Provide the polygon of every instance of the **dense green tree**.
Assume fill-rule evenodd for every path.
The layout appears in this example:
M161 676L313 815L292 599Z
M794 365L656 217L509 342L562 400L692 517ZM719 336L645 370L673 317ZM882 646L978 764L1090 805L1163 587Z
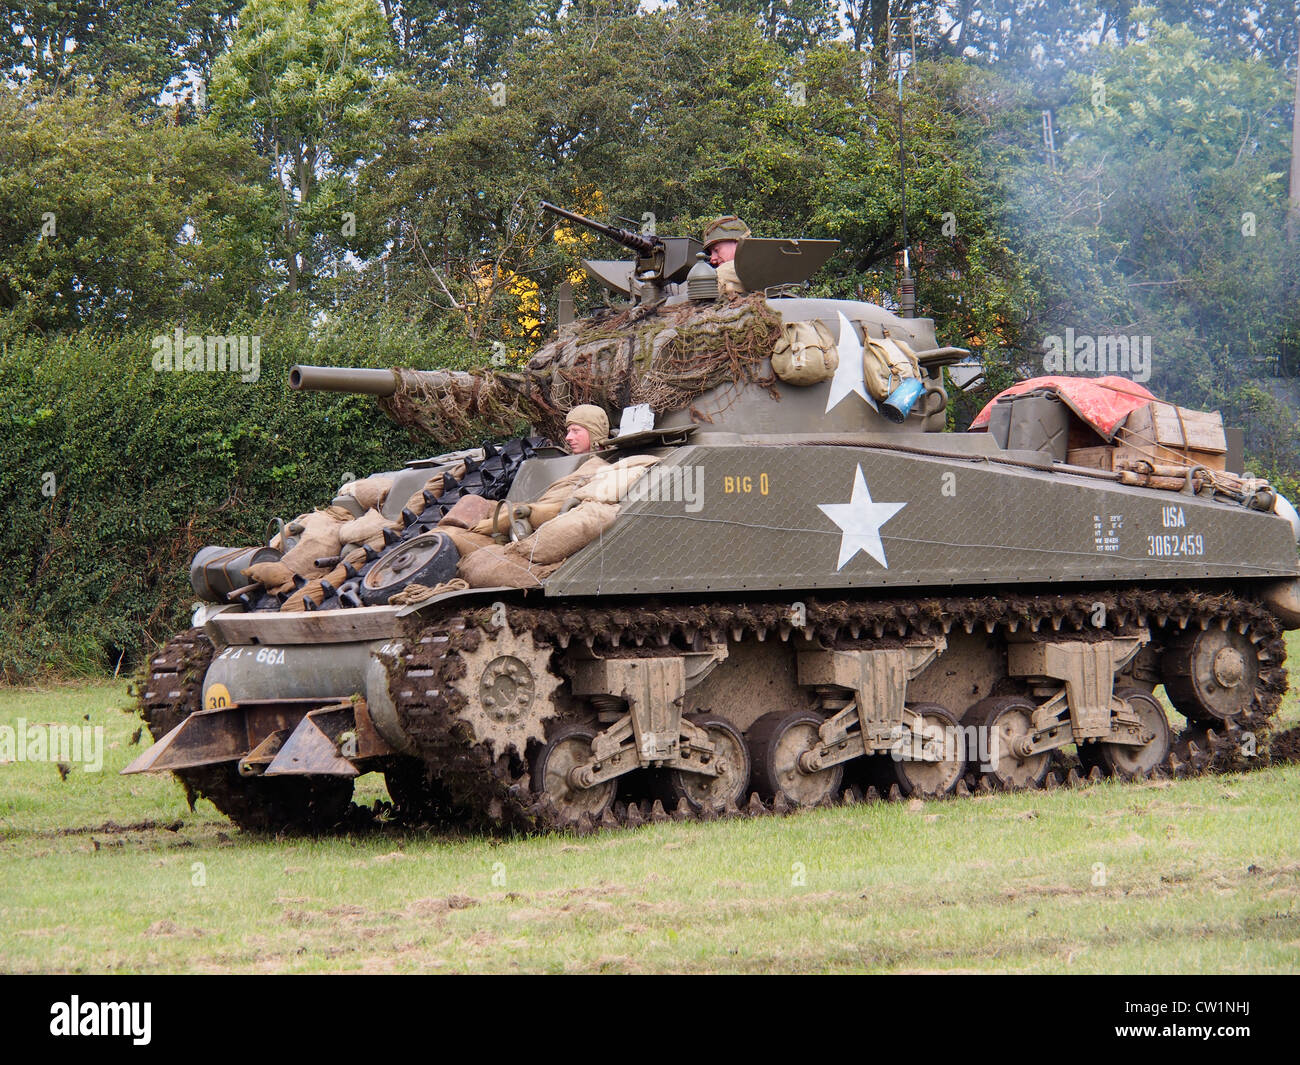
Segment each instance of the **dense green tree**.
M1294 70L1300 41L1300 0L1268 0L1267 4L1255 0L1146 0L1146 5L1162 21L1170 25L1184 25L1201 39L1208 42L1214 54L1221 59L1261 58L1274 67Z
M411 77L425 84L434 83L465 74L481 77L499 72L503 57L516 39L554 24L562 5L560 0L501 0L487 5L469 0L380 0L392 30L403 68Z
M48 0L44 3L6 4L4 18L8 32L0 35L0 71L10 79L29 82L37 91L57 91L76 78L89 78L103 89L116 77L139 83L155 94L168 87L182 91L184 78L207 78L214 57L226 48L240 0Z
M0 331L70 329L89 324L104 328L147 321L175 322L222 314L230 307L259 302L271 208L261 177L262 164L246 138L192 126L175 126L160 116L134 113L118 95L87 91L49 97L33 96L29 91L0 88Z
M1137 322L1129 331L1157 333L1163 354L1156 367L1157 381L1203 402L1225 395L1286 327L1284 223L1289 136L1289 86L1280 73L1260 60L1216 61L1208 43L1188 29L1153 21L1145 39L1118 50L1104 50L1097 80L1078 79L1079 100L1061 115L1071 140L1061 155L1081 195L1091 185L1090 207L1098 254L1114 261L1129 286Z
M372 154L388 81L386 67L393 55L388 29L377 6L369 0L251 0L241 11L233 46L214 65L211 89L212 113L221 126L250 134L261 151L272 160L272 178L278 192L281 228L273 257L283 264L284 282L290 295L310 285L328 251L350 227L345 213L349 203L347 173Z

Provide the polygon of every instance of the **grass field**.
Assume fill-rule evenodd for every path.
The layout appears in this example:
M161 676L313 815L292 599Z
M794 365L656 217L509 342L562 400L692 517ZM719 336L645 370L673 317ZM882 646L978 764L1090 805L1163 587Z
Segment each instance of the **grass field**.
M13 972L469 971L688 972L1213 972L1300 972L1300 765L1237 776L921 803L861 806L758 821L658 826L584 839L458 840L393 828L322 840L273 840L240 834L205 801L192 813L173 779L117 774L138 751L124 683L44 689L0 689L0 724L56 722L104 727L104 766L98 774L38 761L0 764L0 971ZM1300 721L1300 701L1293 691L1282 709L1287 725ZM384 795L372 775L359 782L362 800Z

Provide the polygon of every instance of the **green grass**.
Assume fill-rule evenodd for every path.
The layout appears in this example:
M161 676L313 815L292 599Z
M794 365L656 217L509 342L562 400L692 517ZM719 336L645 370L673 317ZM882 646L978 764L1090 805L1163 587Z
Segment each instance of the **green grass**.
M1300 971L1300 766L1277 767L1240 776L979 798L941 803L886 804L735 823L665 825L585 839L457 840L397 829L323 840L273 840L242 835L204 801L192 813L172 778L116 774L138 751L123 684L0 690L0 719L105 726L104 772L73 768L64 781L52 763L0 764L0 969L10 972L373 971L832 971L1195 972ZM1285 724L1300 721L1300 700L1293 691L1283 706ZM384 793L374 776L361 779L366 800Z

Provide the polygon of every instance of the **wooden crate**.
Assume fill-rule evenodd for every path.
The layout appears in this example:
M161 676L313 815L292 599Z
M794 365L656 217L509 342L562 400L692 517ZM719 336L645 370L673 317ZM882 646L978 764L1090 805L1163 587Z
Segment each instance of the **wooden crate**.
M1118 448L1108 445L1091 447L1071 448L1067 454L1067 462L1072 465L1080 466L1104 470L1112 470L1114 457Z
M1215 471L1224 471L1226 467L1227 440L1220 413L1193 410L1158 401L1153 401L1133 411L1116 433L1116 441L1122 448L1159 463L1180 463L1200 465Z

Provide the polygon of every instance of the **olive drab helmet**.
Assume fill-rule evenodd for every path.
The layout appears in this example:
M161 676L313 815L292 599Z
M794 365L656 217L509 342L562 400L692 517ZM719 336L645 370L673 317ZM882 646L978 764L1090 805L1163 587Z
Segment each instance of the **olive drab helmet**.
M712 245L721 241L730 240L738 241L752 236L751 230L739 217L731 215L717 217L706 225L703 231L704 250L708 251Z

